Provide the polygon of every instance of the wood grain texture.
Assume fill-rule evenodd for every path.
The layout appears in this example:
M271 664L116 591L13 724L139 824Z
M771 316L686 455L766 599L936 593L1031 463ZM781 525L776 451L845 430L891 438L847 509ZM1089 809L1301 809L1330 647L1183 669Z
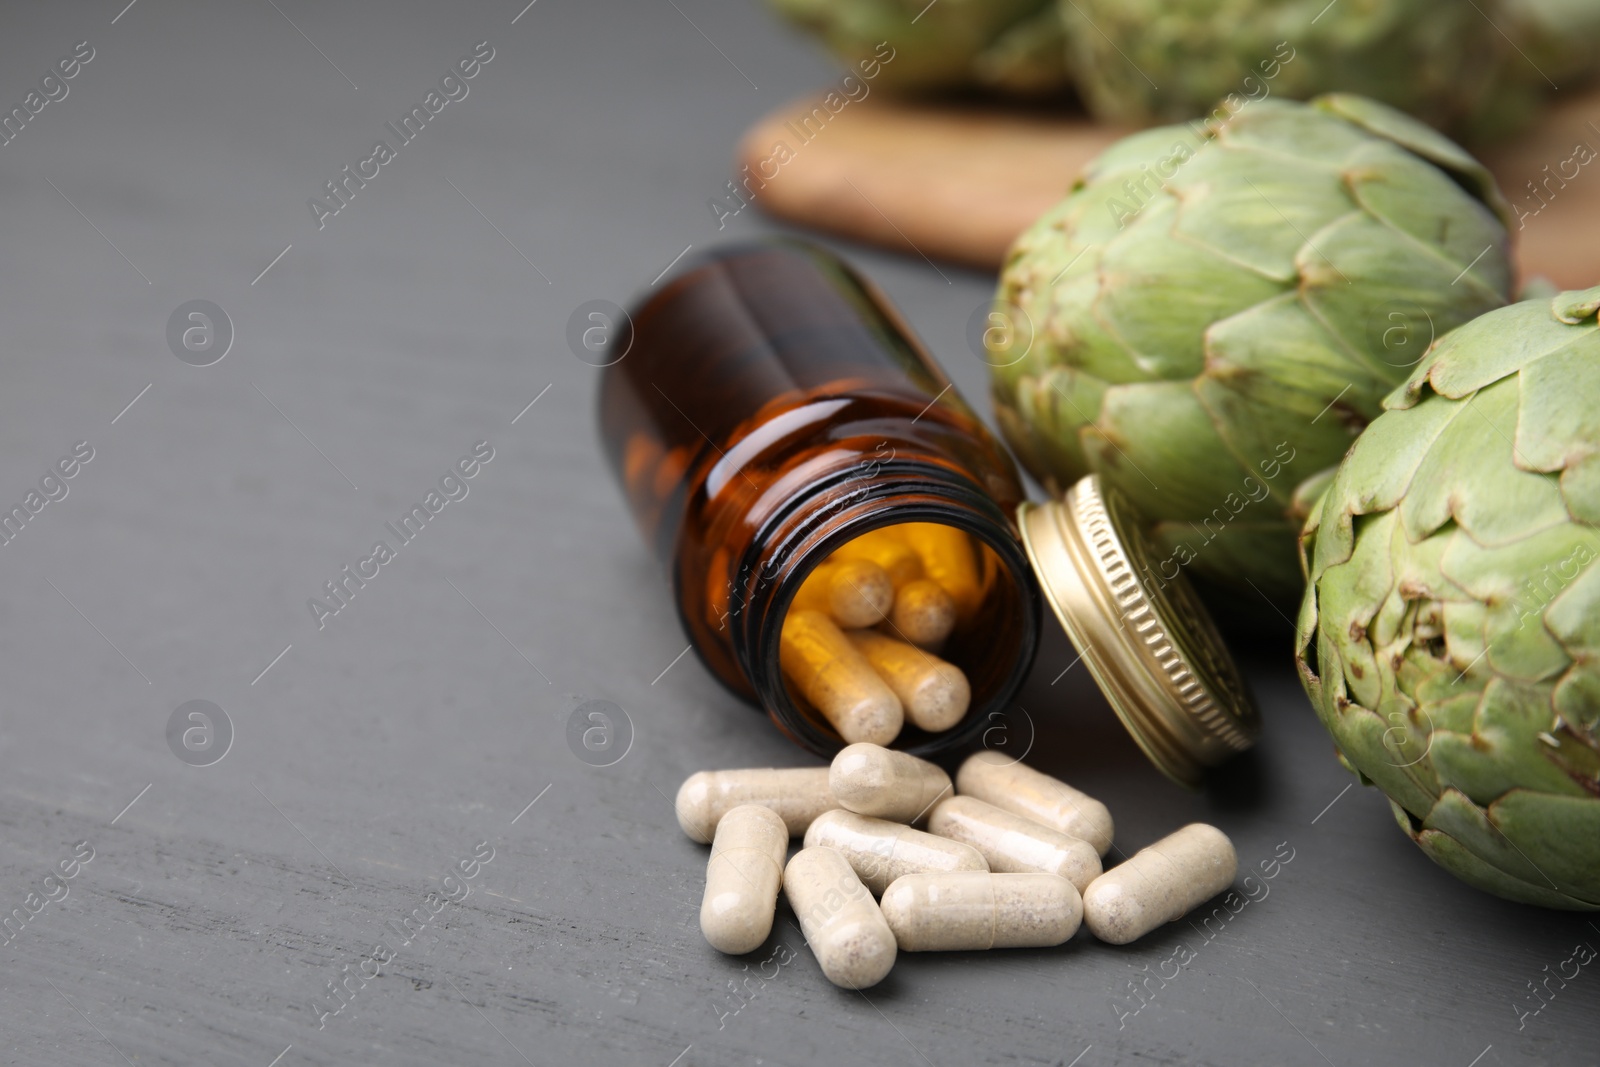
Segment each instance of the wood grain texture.
M1211 793L1187 794L1158 776L1125 736L1059 632L1049 635L1008 729L1039 762L1110 804L1127 851L1196 818L1224 827L1252 867L1287 840L1296 858L1207 945L1197 916L1122 950L1080 936L1059 950L910 957L865 998L828 985L783 913L769 944L746 960L710 951L696 923L707 850L681 836L669 797L700 768L800 764L807 759L687 657L663 576L635 533L599 454L593 421L596 371L568 350L567 321L584 302L643 292L685 247L774 232L754 211L719 229L705 202L723 186L729 147L756 116L830 74L756 6L589 4L522 3L279 5L361 89L353 91L273 7L139 2L130 9L18 6L0 37L0 69L35 72L85 38L98 56L0 157L0 308L8 354L0 404L0 501L15 501L75 439L92 441L97 458L0 553L0 915L20 905L79 840L96 855L0 952L0 1063L244 1067L367 1064L911 1065L1322 1064L1422 1063L1477 1067L1593 1062L1600 1029L1587 970L1519 1032L1512 1006L1591 929L1582 918L1514 906L1459 885L1402 838L1380 797L1341 771L1290 672L1287 622L1241 643L1268 722L1261 750ZM965 322L992 290L986 276L859 248L848 253L914 325L980 411L986 368L965 346ZM320 232L305 203L477 41L488 39L497 58ZM305 604L478 439L497 450L471 487L319 630ZM460 905L448 906L322 1029L310 1004L484 840L497 850ZM235 348L211 368L183 365L166 348L167 317L191 298L216 300L235 321ZM236 727L232 750L212 767L181 764L164 736L173 708L195 697L217 702ZM614 767L586 765L566 745L568 715L587 698L613 700L632 718L633 746ZM1112 1006L1183 943L1196 957L1120 1028ZM761 85L753 90L683 15Z
M741 194L778 218L864 242L995 271L1015 237L1064 195L1086 163L1127 131L1095 125L1080 117L901 102L871 95L830 115L818 97L807 97L777 109L746 132L735 161ZM1543 276L1568 289L1600 283L1600 163L1600 155L1600 91L1568 90L1533 129L1509 143L1488 148L1483 155L1519 216L1513 227L1519 265L1525 277Z

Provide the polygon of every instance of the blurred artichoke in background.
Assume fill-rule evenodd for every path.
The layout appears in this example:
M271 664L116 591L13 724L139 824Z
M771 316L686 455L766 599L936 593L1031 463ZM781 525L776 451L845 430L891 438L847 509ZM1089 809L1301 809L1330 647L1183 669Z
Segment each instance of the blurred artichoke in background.
M1331 90L1361 94L1389 104L1455 136L1481 142L1514 133L1533 119L1551 93L1600 73L1600 3L1595 0L1140 0L782 0L768 0L777 12L824 41L837 56L854 67L884 43L896 56L882 68L881 85L903 93L973 88L1022 98L1058 95L1075 87L1094 118L1139 127L1227 113L1241 102L1277 97L1301 101Z
M1508 34L1517 46L1504 49L1491 80L1491 91L1485 106L1475 119L1469 135L1486 142L1522 130L1556 90L1576 87L1600 74L1600 0L1504 0Z
M1347 765L1388 796L1400 825L1435 861L1472 885L1511 899L1559 908L1600 909L1600 564L1600 287L1494 311L1442 338L1350 451L1304 533L1310 582L1299 618L1298 654L1303 683Z
M940 0L932 5L925 0L770 0L771 6L786 18L821 38L837 56L853 66L872 57L881 42L893 49L893 59L882 64L877 84L903 92L974 88L1021 96L1042 96L1069 88L1064 27L1053 0Z
M1512 36L1519 41L1526 55L1507 60L1507 66L1516 78L1546 89L1552 81L1562 88L1600 73L1600 3L1595 0L1504 0L1512 25Z
M1020 236L1008 255L985 339L999 426L1026 468L1049 487L1060 491L1091 470L1138 507L1158 554L1151 577L1169 580L1182 568L1199 579L1232 584L1261 609L1256 592L1292 599L1303 586L1294 546L1304 515L1299 484L1336 463L1434 337L1508 301L1512 275L1504 203L1487 172L1450 140L1391 108L1342 93L1299 104L1271 100L1249 104L1225 124L1152 129L1123 139L1091 164L1070 195Z
M1499 11L1502 0L1343 0L1331 4L1326 0L1063 0L1080 90L1092 114L1105 121L1138 125L1200 117L1231 95L1241 99L1274 95L1300 100L1334 90L1366 95L1401 109L1441 129L1459 131L1467 127L1488 98L1491 82L1485 75L1508 44L1488 16Z

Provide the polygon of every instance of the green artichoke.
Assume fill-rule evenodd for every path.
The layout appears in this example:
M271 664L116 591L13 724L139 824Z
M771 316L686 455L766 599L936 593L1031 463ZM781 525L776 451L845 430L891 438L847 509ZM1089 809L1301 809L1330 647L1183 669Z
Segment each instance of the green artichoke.
M1293 601L1303 586L1294 546L1304 515L1295 496L1300 482L1334 465L1435 336L1509 301L1512 272L1504 204L1487 172L1453 143L1397 111L1358 97L1334 94L1306 104L1270 101L1251 104L1221 126L1167 127L1126 137L1091 164L1070 195L1021 236L1008 254L985 342L1000 427L1024 465L1049 488L1060 490L1091 470L1135 504L1158 551L1152 574L1168 581L1184 566L1192 576Z
M1389 797L1399 824L1431 858L1467 882L1510 899L1565 909L1600 910L1600 564L1600 287L1492 311L1441 339L1350 450L1303 535L1309 582L1299 619L1298 656L1304 685L1347 765Z
M1303 100L1331 89L1358 93L1391 104L1441 129L1462 129L1489 100L1491 82L1483 75L1510 46L1489 18L1500 11L1502 0L1338 0L1062 0L1079 88L1091 112L1103 120L1142 125L1207 115L1218 100L1275 96Z
M894 58L882 63L877 83L891 90L905 92L975 88L1016 96L1041 96L1065 91L1070 85L1064 27L1053 0L917 0L770 0L771 6L790 21L820 37L837 56L853 66L875 57L880 44L888 43Z

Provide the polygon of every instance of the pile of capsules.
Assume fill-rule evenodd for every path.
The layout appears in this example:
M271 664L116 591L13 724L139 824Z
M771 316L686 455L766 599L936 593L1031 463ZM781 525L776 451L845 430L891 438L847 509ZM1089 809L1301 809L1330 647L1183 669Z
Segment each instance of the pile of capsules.
M939 523L907 523L868 532L839 548L813 570L797 592L782 626L779 663L789 681L833 726L845 741L889 745L907 720L929 733L949 730L965 717L972 694L963 670L935 655L959 622L969 619L983 599L982 573L969 535Z
M898 952L1059 946L1084 924L1102 941L1124 945L1181 916L1232 884L1237 868L1236 852L1227 836L1213 826L1191 823L1102 874L1101 859L1113 840L1113 820L1103 803L994 750L975 753L962 764L954 782L936 765L899 751L859 742L843 749L828 768L730 770L697 773L685 781L675 800L678 821L691 840L712 845L700 918L703 935L714 948L733 955L755 951L769 936L781 887L826 978L842 987L860 990L886 977ZM805 846L785 864L790 838L800 836Z

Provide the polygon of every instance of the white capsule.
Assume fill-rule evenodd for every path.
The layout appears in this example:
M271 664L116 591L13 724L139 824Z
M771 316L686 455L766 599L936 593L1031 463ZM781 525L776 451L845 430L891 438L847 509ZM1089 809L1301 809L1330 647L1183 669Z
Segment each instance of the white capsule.
M959 794L971 796L1075 838L1088 841L1102 857L1112 842L1114 831L1112 818L1104 804L1054 778L1037 771L999 752L985 749L969 757L958 771L955 785Z
M926 579L918 579L897 587L891 617L894 631L910 642L927 650L938 650L953 630L958 617L955 602L939 583Z
M931 833L970 845L982 854L992 871L1010 873L1044 873L1068 879L1080 893L1103 871L1099 855L1088 842L1074 838L970 796L952 796L938 803L929 815L928 828Z
M825 847L834 849L843 855L874 895L880 895L893 880L908 874L959 871L988 871L982 855L968 845L935 836L903 825L836 809L819 816L806 831L805 847Z
M843 855L829 848L805 848L795 855L784 870L784 892L800 923L802 933L826 977L835 984L848 989L870 988L889 973L897 953L896 940L875 901Z
M1217 828L1195 822L1162 839L1095 879L1083 894L1086 925L1098 939L1115 944L1127 944L1162 925L1175 920L1231 885L1237 871L1237 856L1231 841Z
M781 818L769 808L748 803L732 809L718 822L707 867L705 891L700 914L701 931L714 949L729 954L743 954L754 950L764 943L771 930L789 841L788 829Z
M934 804L953 793L950 777L938 766L905 753L866 743L858 743L846 747L836 755L830 767L829 786L840 807L853 812L897 822L910 823L925 816Z
M685 780L676 796L675 809L680 826L688 837L701 844L712 841L718 822L727 811L744 804L758 804L774 811L786 824L790 836L800 837L817 816L839 806L828 789L828 768L765 768L698 772Z
M907 951L946 951L1017 947L1044 947L1058 945L1069 939L1081 925L1082 905L1078 891L1065 879L1050 874L957 872L938 874L911 874L895 880L884 892L880 907L900 949Z

